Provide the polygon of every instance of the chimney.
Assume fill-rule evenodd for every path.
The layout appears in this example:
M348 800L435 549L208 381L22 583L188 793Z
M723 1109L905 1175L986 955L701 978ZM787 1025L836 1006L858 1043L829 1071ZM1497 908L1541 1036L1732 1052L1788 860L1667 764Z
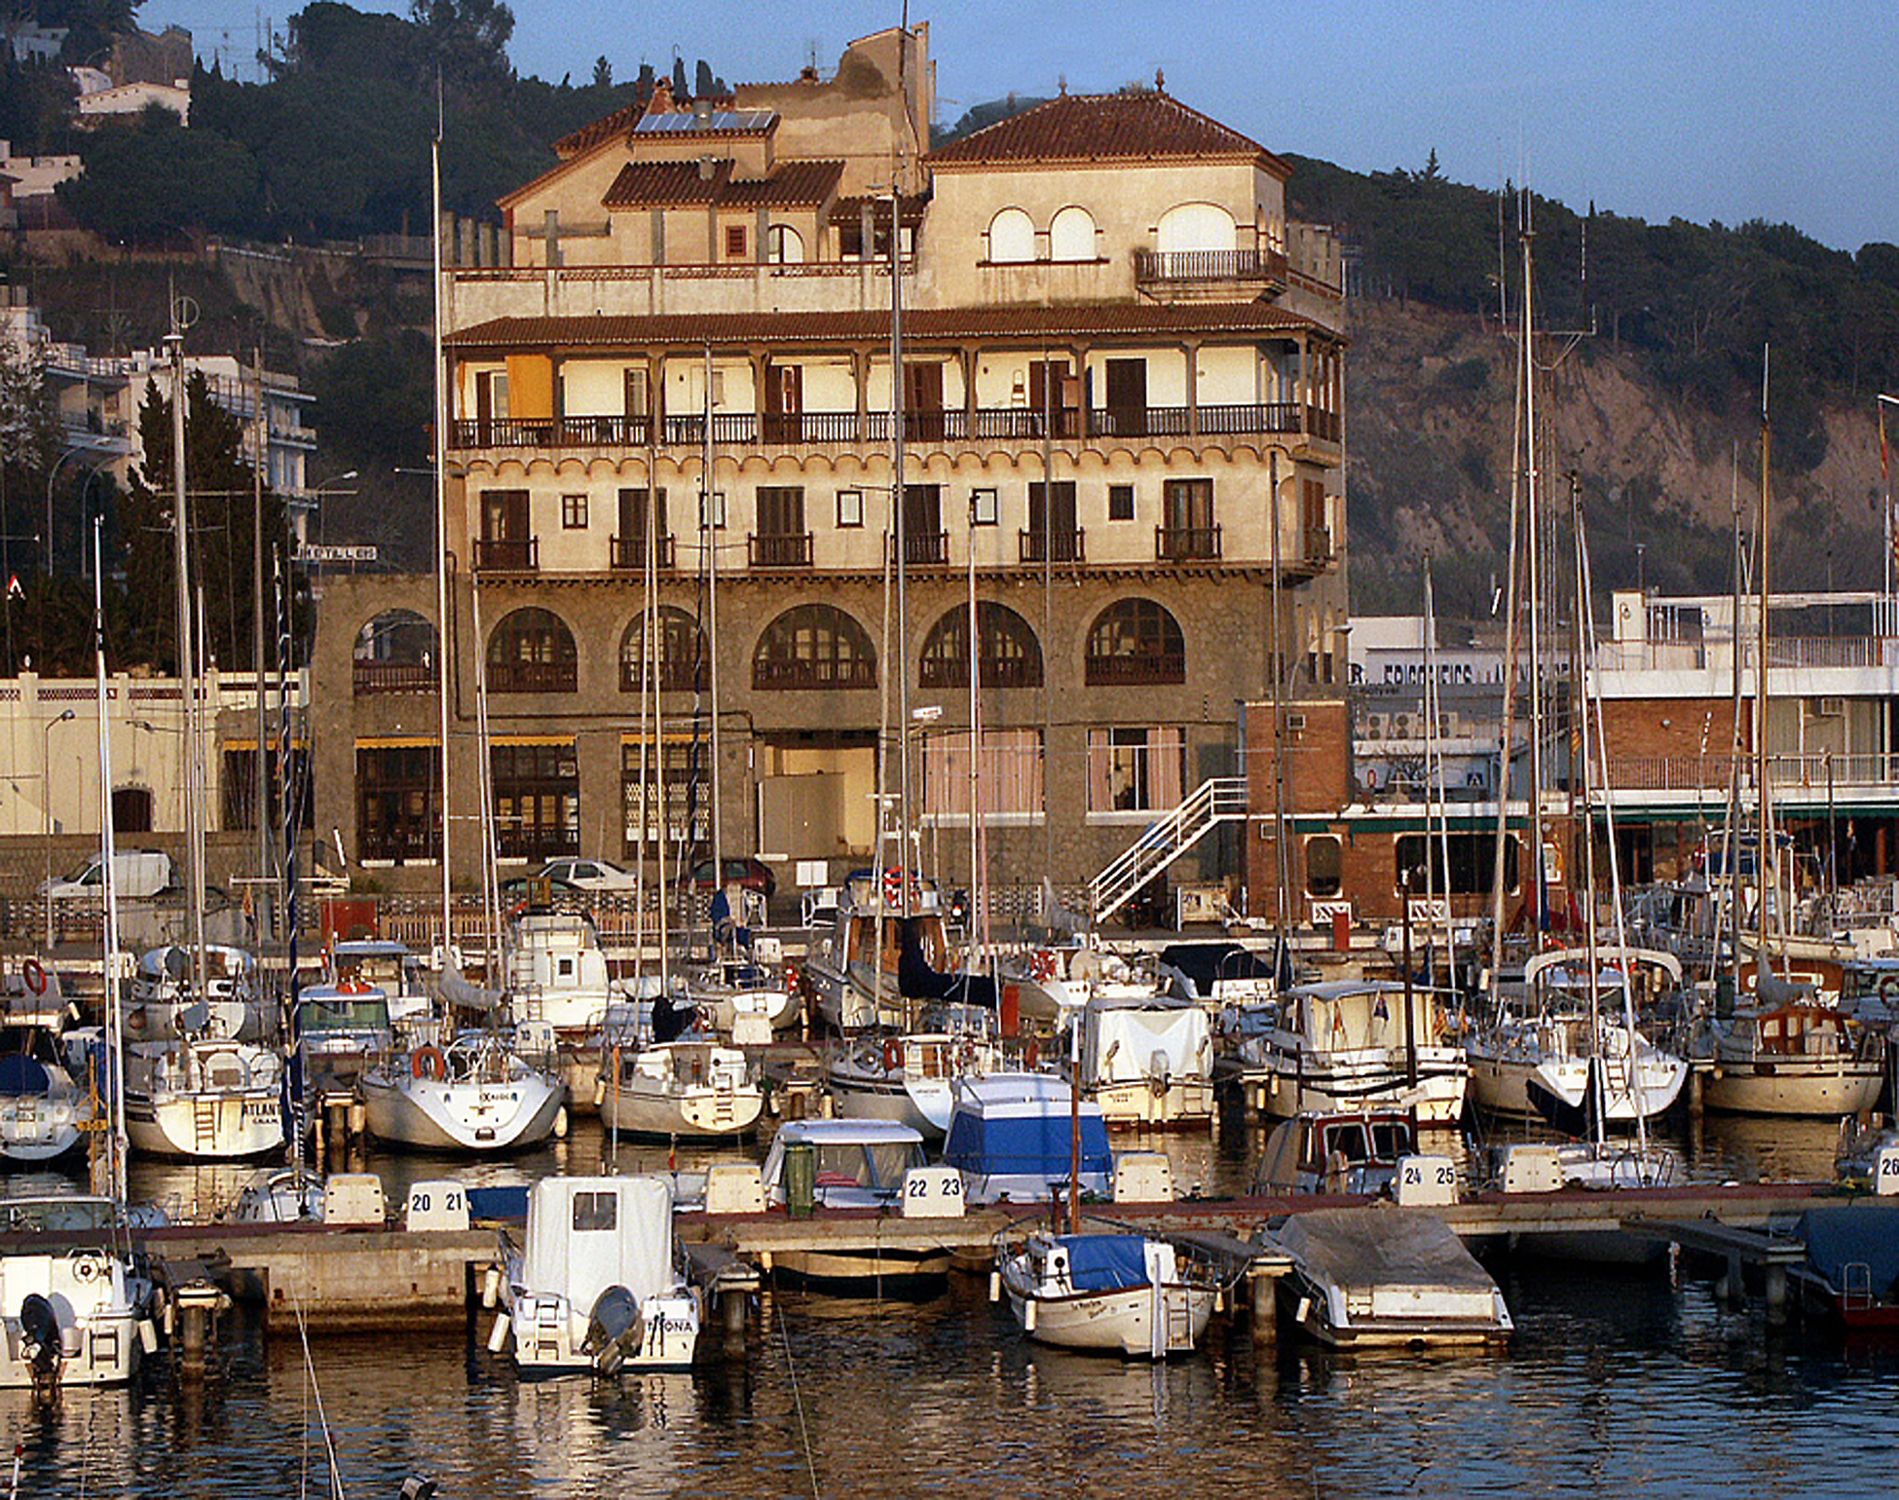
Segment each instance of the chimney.
M646 113L650 116L665 115L673 112L673 102L670 79L663 76L656 80Z
M713 100L709 97L703 97L692 100L692 112L695 122L703 129L711 126L713 114Z
M701 181L710 182L714 178L716 170L716 159L708 154L698 158L698 174Z

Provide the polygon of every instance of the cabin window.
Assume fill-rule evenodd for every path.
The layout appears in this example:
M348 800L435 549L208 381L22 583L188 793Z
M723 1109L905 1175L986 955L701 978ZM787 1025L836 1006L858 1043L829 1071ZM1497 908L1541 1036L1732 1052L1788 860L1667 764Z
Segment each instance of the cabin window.
M1306 894L1311 897L1324 899L1338 896L1342 888L1342 842L1339 836L1330 834L1312 835L1305 842L1306 868Z
M575 1231L609 1231L617 1228L617 1194L610 1192L582 1192L574 1194L572 1226Z

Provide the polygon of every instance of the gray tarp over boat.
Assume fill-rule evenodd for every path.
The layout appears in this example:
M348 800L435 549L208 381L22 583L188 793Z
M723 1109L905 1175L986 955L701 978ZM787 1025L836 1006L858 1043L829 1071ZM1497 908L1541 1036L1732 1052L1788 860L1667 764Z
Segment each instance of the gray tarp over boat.
M504 999L503 993L474 985L452 966L446 966L440 975L439 986L441 997L449 1004L462 1009L487 1012L498 1008Z
M1315 1210L1294 1214L1277 1234L1280 1245L1315 1275L1348 1292L1398 1285L1468 1292L1494 1293L1495 1282L1442 1220L1383 1202L1365 1207Z

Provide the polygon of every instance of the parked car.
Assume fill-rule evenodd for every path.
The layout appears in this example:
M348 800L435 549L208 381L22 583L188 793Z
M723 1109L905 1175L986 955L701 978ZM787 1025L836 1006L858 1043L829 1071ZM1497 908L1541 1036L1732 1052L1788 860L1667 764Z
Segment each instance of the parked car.
M775 878L769 868L756 858L728 858L723 861L724 884L736 884L744 890L760 894L768 901L775 894L776 884ZM710 892L715 889L713 860L705 859L694 865L687 879L697 892Z
M635 873L606 860L565 858L551 861L540 871L540 876L578 889L595 891L610 890L635 890L638 883Z
M140 899L155 896L173 885L175 877L171 857L164 852L127 850L114 854L114 876L117 895L125 899ZM95 856L74 873L43 882L38 889L39 896L55 900L86 898L98 899L104 880L104 856Z
M499 894L504 906L518 906L534 898L543 889L551 897L567 894L579 895L584 893L581 888L565 880L539 875L521 875L499 882Z

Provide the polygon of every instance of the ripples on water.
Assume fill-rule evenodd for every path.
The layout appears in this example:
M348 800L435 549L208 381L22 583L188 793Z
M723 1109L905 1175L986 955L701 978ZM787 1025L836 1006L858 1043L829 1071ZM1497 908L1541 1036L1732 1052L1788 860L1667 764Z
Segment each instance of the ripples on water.
M745 1356L610 1387L576 1376L524 1382L480 1346L482 1333L315 1340L313 1357L349 1495L388 1498L411 1472L438 1479L442 1500L551 1496L811 1494L810 1462L822 1495L1216 1496L1893 1494L1899 1487L1899 1442L1892 1436L1899 1344L1845 1347L1816 1328L1769 1332L1759 1310L1719 1310L1704 1285L1527 1263L1497 1267L1518 1328L1504 1356L1332 1356L1292 1343L1256 1356L1244 1330L1217 1320L1203 1354L1158 1368L1031 1347L977 1279L955 1278L948 1295L923 1304L853 1302L788 1292L768 1294ZM236 1323L202 1384L182 1385L160 1359L132 1392L70 1393L57 1414L36 1414L22 1392L0 1392L0 1439L25 1443L21 1495L298 1495L328 1495L320 1435L297 1341ZM1675 1140L1699 1178L1824 1176L1832 1161L1834 1128L1714 1119ZM395 1189L424 1175L493 1182L597 1168L604 1150L597 1128L583 1126L570 1144L480 1167L418 1157L375 1161ZM1182 1189L1243 1190L1264 1133L1233 1125L1218 1137L1165 1137ZM138 1192L208 1203L228 1200L244 1172L139 1164ZM666 1166L667 1151L622 1151L623 1171ZM680 1152L681 1169L709 1159Z

